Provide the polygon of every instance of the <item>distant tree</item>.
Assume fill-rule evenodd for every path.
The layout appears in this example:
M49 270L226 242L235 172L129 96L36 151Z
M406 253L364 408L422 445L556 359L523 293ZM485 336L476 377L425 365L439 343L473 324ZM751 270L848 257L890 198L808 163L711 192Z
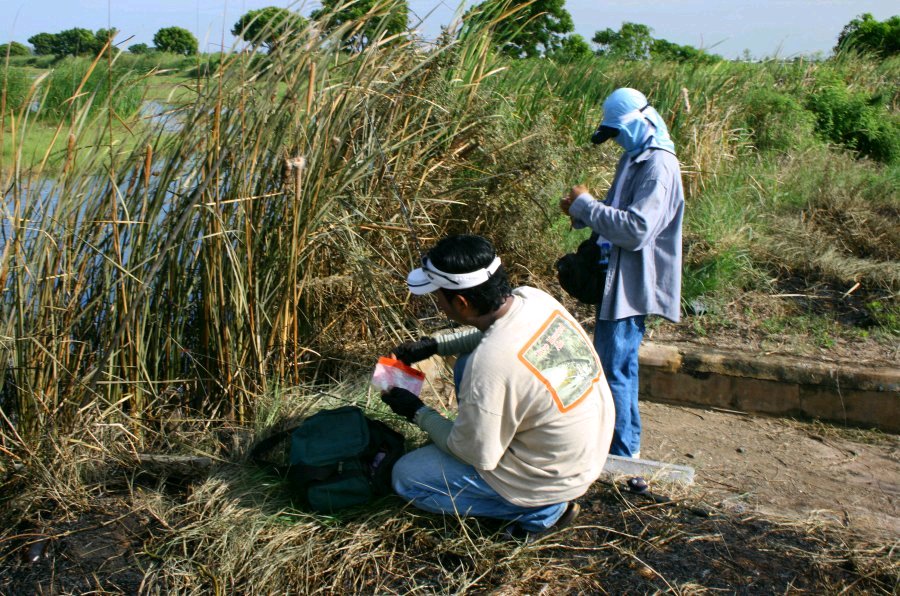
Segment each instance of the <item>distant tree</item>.
M183 28L174 26L160 29L154 36L153 40L155 47L160 51L165 52L169 52L182 55L193 55L197 53L198 49L198 41L194 35L189 31Z
M114 37L118 33L118 29L100 29L95 32L82 28L71 28L55 34L45 33L39 33L28 39L34 48L34 53L38 55L54 55L60 57L66 56L95 55L100 51L110 37Z
M574 24L570 14L564 9L564 0L535 0L529 4L524 0L485 0L468 11L465 18L488 22L507 14L496 26L494 38L499 50L512 57L536 57L542 54L549 55L561 49L566 35L574 30Z
M246 41L262 43L271 52L275 47L291 38L297 32L305 28L307 24L306 19L297 13L284 8L271 6L264 8L250 11L243 15L234 25L231 31L232 34Z
M107 40L114 38L119 33L119 29L113 28L109 29L101 28L96 31L94 35L97 42L100 47L106 44Z
M132 54L140 55L147 54L151 53L154 49L144 43L138 43L132 45L128 47L128 51Z
M13 41L7 44L0 44L0 58L5 58L8 53L11 56L26 56L31 55L31 51L28 47L21 43Z
M52 46L53 50L52 53L57 56L64 56L93 55L99 52L106 40L101 43L93 31L82 28L71 28L55 34Z
M718 56L707 52L689 45L681 45L662 39L654 39L651 48L651 57L664 60L682 62L692 62L713 63L723 60Z
M348 32L344 40L346 47L359 52L372 42L382 26L386 36L404 33L408 25L408 6L406 0L358 0L354 3L345 6L346 0L322 0L322 7L310 13L312 19L322 22L326 30L333 30L347 23L362 22L365 16L371 13L376 16L367 19L361 28Z
M602 31L597 31L591 40L600 46L597 54L633 60L643 60L649 58L654 41L649 27L638 23L624 22L618 32L608 28Z
M56 42L56 34L45 33L39 33L27 39L34 49L35 54L40 55L53 55Z
M562 39L560 47L547 53L547 57L557 62L562 63L577 61L592 57L594 54L589 44L581 35L576 34L572 34Z
M119 30L115 28L108 29L102 28L97 30L94 34L96 41L96 51L98 51L106 45L107 41L112 40L116 37L119 32ZM120 51L116 46L111 43L110 48L114 55Z
M651 58L678 62L695 61L707 63L721 61L720 57L706 52L689 45L680 45L664 39L655 39L652 35L652 29L645 25L636 23L624 22L618 32L608 28L603 31L597 31L591 40L600 46L596 53L602 55L633 60L643 60Z
M838 52L851 49L885 58L900 53L900 16L895 15L884 21L878 21L869 13L865 13L850 21L844 28L839 35L834 51Z

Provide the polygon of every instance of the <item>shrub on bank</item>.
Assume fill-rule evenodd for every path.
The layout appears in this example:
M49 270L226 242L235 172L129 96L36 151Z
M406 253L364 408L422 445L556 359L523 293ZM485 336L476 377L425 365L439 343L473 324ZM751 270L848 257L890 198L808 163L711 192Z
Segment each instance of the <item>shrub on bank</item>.
M50 67L57 59L54 55L30 55L26 56L9 56L9 63L11 66L22 67L28 67L45 69Z
M753 89L749 92L743 102L743 112L744 124L750 132L755 146L759 151L774 151L782 153L804 148L811 143L815 118L795 97L774 89L761 87Z
M91 61L83 58L67 58L59 63L51 72L46 82L47 90L42 108L40 112L43 117L55 120L75 111L87 108L90 113L107 106L107 98L111 97L111 107L120 118L126 118L135 114L140 107L144 94L145 82L134 71L114 65L111 75L106 68L95 68L91 71Z
M6 68L0 68L0 92L5 93L5 106L8 111L15 111L19 110L26 100L28 95L29 85L29 78L23 69L17 68L10 67Z
M815 114L818 133L826 139L839 143L864 155L885 163L890 163L900 158L900 120L897 115L887 110L885 104L885 98L878 94L870 95L863 91L852 90L837 76L826 69L819 77L816 87L806 99L806 105Z
M186 56L160 51L151 51L146 53L136 54L124 53L116 58L116 67L123 69L130 69L140 73L145 73L156 71L162 74L179 74L183 75L196 66L198 62L203 60L209 55Z

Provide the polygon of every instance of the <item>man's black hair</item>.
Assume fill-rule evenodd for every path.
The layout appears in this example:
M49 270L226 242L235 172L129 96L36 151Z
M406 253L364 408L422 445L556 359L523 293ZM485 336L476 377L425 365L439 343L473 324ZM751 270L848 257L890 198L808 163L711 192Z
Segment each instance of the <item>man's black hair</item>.
M428 252L427 257L434 267L448 273L467 273L488 267L496 256L494 248L487 239L477 235L466 234L449 236L441 240ZM462 296L482 315L498 310L512 291L504 268L502 264L487 281L475 287L459 290L439 288L449 300L456 295Z

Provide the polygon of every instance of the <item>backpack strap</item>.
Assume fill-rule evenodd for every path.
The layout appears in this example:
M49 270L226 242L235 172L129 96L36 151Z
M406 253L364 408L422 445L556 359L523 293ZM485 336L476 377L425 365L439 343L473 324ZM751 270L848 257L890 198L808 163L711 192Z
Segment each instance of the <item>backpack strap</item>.
M278 444L290 438L290 435L298 428L297 426L280 431L260 441L251 448L249 455L250 459L257 465L262 468L281 476L285 476L290 466L289 464L285 465L280 465L274 464L263 457L264 454L270 451Z

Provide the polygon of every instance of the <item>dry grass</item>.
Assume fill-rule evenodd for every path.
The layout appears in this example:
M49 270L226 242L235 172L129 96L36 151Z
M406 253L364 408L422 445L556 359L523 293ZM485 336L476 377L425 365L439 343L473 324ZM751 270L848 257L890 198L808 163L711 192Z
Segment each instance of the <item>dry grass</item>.
M212 467L152 469L138 467L123 430L95 425L61 442L56 468L30 467L5 479L7 499L0 539L0 592L33 592L80 593L91 590L133 593L460 593L489 591L504 594L537 593L743 593L893 593L900 583L900 562L894 544L873 542L824 523L783 521L737 512L705 501L704 491L658 485L673 500L665 504L621 490L618 483L598 483L580 500L584 509L575 526L528 544L504 541L499 523L424 514L393 497L330 517L293 509L284 485L245 461L246 447L272 425L308 412L309 404L328 408L349 399L377 407L358 386L344 385L332 396L315 387L300 387L265 398L256 431L248 427L218 428L218 449L197 443L202 434L191 421L175 422L159 442L162 450L212 458ZM409 424L387 418L411 436ZM109 452L108 445L120 445L119 451ZM378 408L371 415L387 415Z
M892 544L869 544L822 525L778 522L753 516L728 514L701 503L696 495L685 495L667 506L620 492L615 486L599 485L581 500L585 509L576 526L527 545L503 541L497 526L472 520L428 515L403 507L395 498L337 518L311 515L290 508L279 489L248 468L228 463L187 484L132 485L130 493L113 499L105 486L104 495L68 508L71 516L61 515L60 505L46 501L41 511L0 536L0 589L9 594L28 590L79 593L89 589L143 593L429 593L451 594L489 591L502 594L541 593L663 593L692 594L725 591L732 593L894 593L900 580L900 562ZM31 543L47 539L42 557L31 565L21 560Z

